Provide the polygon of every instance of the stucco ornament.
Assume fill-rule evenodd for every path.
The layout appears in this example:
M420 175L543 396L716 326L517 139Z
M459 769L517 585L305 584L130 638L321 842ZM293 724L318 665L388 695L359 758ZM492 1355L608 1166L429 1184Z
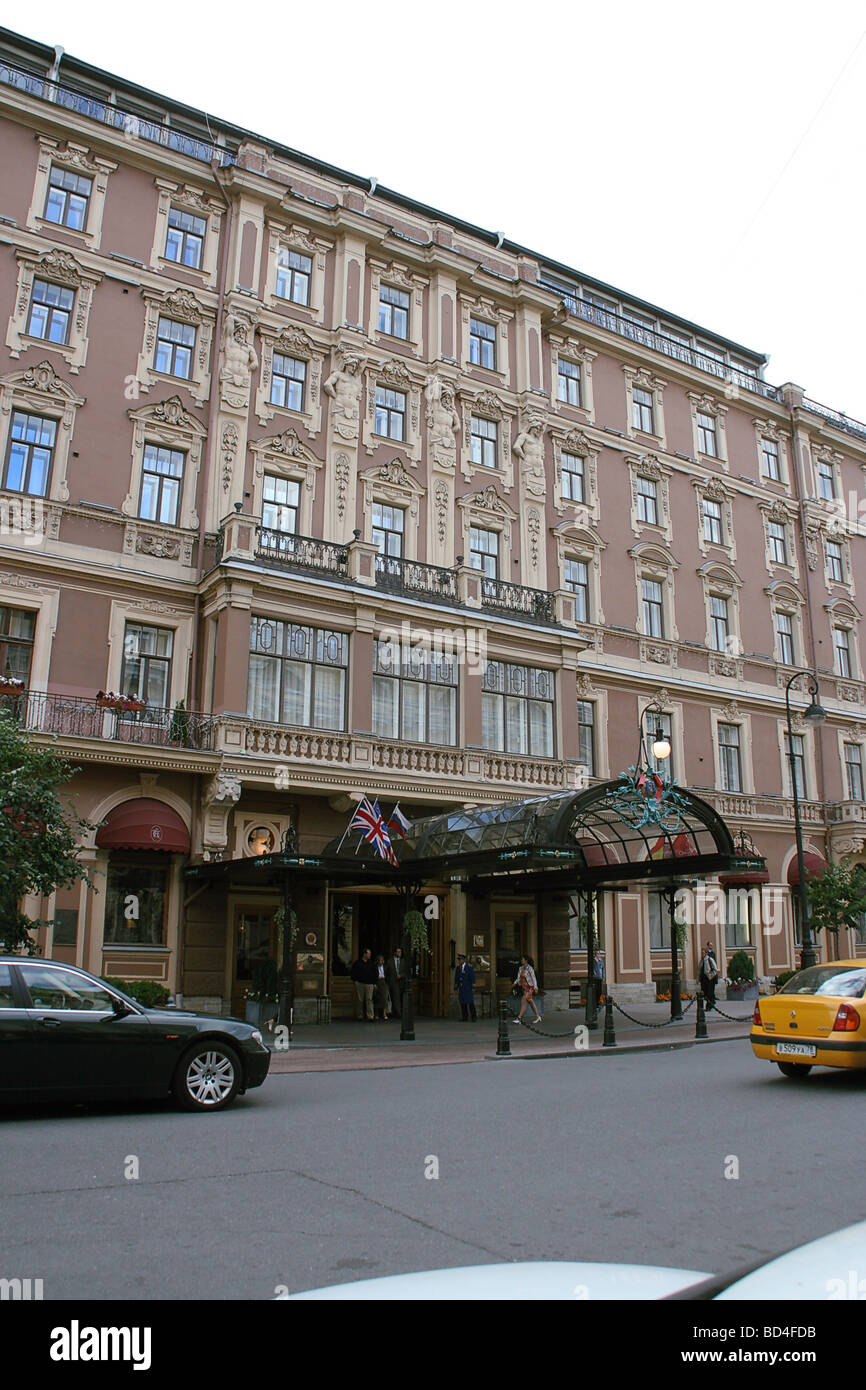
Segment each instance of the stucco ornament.
M258 357L252 345L250 324L236 315L229 315L223 347L224 362L220 374L223 398L228 404L236 406L244 404L251 385L252 373L258 366Z
M526 488L533 496L541 497L545 495L546 483L544 464L544 419L539 416L531 416L525 429L518 435L513 447L521 462L521 470Z
M341 439L352 440L358 438L359 426L362 360L360 356L341 350L340 357L342 362L324 384L324 391L333 401L331 412L335 432Z
M433 459L438 466L451 468L455 465L456 453L455 433L461 424L455 406L454 388L450 382L434 375L428 383L425 393L427 404L426 418L430 436L430 446Z

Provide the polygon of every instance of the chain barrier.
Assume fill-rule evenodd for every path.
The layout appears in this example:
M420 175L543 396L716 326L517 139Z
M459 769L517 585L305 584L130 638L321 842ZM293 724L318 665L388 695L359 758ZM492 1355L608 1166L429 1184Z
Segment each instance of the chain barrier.
M718 1004L713 1004L711 1008L706 1009L706 1013L713 1012L719 1014L722 1018L739 1023L751 1022L751 1016L733 1016L728 1014L721 1010Z
M678 1019L670 1018L661 1023L648 1023L638 1019L631 1015L620 1006L611 998L613 1008L637 1025L653 1029L658 1029L667 1027L674 1023L681 1023L690 1009L696 1004L696 996L682 1009L682 1018Z

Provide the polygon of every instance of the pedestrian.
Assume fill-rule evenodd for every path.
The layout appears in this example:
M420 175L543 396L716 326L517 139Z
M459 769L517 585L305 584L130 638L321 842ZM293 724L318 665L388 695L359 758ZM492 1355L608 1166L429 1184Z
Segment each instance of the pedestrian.
M390 1000L385 970L385 957L379 953L375 960L376 978L374 988L374 998L376 1018L381 1021L387 1021L389 1016Z
M373 1002L373 997L377 976L376 968L371 959L371 952L369 948L365 948L352 968L351 977L355 984L359 1010L358 1021L374 1021Z
M465 955L459 953L457 966L455 972L454 985L462 1011L462 1021L468 1021L470 1012L472 1022L477 1021L476 1007L474 1001L475 975L474 967L466 959Z
M405 965L402 955L402 948L397 946L385 964L385 976L388 986L390 1001L390 1016L400 1020L402 1013L402 993L406 975Z
M518 974L513 986L520 989L522 996L521 1005L519 1013L511 1022L521 1024L528 1003L532 1005L534 1016L534 1021L540 1023L541 1016L535 1003L535 996L538 991L538 987L532 959L530 956L521 956Z
M707 942L701 957L699 969L699 987L705 998L707 1011L715 1007L715 994L716 982L719 977L719 970L712 942Z
M600 1007L602 996L604 991L605 973L605 954L603 949L599 949L595 955L594 960L594 978L593 982L595 993L595 1000L596 1008Z

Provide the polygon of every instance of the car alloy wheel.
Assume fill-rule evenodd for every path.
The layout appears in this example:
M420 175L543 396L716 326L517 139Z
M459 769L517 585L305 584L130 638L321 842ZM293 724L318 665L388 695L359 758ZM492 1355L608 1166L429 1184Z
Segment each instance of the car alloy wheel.
M176 1098L182 1107L191 1110L213 1111L225 1108L233 1102L241 1085L241 1064L235 1051L226 1044L209 1039L199 1044L186 1054L179 1067L174 1088Z
M799 1064L778 1062L777 1064L782 1074L789 1078L796 1079L801 1079L805 1077L810 1073L812 1069L811 1065L805 1065Z

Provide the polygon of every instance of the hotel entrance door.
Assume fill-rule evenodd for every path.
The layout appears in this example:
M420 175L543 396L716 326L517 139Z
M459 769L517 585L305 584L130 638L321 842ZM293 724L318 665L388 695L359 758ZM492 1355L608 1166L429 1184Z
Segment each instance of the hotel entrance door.
M527 914L511 916L497 914L495 920L495 996L497 1005L502 998L508 997L519 969L520 957L526 952L527 922Z

